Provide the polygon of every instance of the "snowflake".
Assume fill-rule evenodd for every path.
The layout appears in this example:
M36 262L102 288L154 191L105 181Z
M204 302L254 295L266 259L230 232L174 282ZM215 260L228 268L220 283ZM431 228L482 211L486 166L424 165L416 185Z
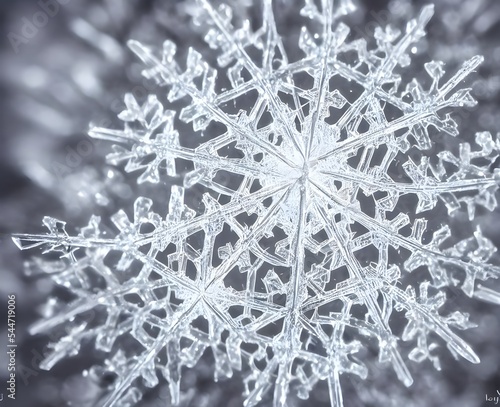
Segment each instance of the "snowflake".
M36 259L31 263L72 294L69 306L51 298L46 314L31 330L40 334L64 325L66 333L53 342L42 367L48 370L63 357L78 354L81 344L93 340L97 349L112 354L102 366L91 369L96 376L112 373L115 377L104 406L132 406L141 398L144 387L156 387L161 375L167 380L173 405L181 402L181 369L194 366L208 349L213 355L215 380L232 376L234 371L244 370L246 406L256 406L270 390L275 406L284 406L291 394L306 399L317 382L327 381L332 406L342 406L340 375L351 374L366 378L368 350L375 348L380 363L389 364L406 387L413 381L406 361L429 361L439 370L438 345L444 343L454 355L478 364L477 354L453 331L473 326L464 312L441 311L448 293L457 286L468 296L500 303L499 293L475 281L498 277L500 269L489 262L496 249L473 222L478 208L495 209L498 172L489 171L497 157L500 143L488 133L478 133L473 141L456 144L457 128L449 108L475 105L468 89L454 90L483 60L477 56L466 62L458 72L445 79L442 62L428 62L419 83L402 70L410 64L410 51L424 36L424 28L434 12L430 5L401 32L391 27L375 30L375 44L352 38L342 19L355 8L349 0L306 2L300 13L305 21L298 40L301 56L290 44L295 36L280 37L271 0L262 0L262 18L256 31L247 19L236 29L230 8L199 0L193 21L206 29L205 42L217 52L218 71L190 48L184 69L176 60L176 45L166 40L161 51L130 40L129 45L147 67L143 74L168 90L168 104L180 107L178 117L151 94L143 104L130 95L125 96L126 109L118 116L124 123L123 130L92 128L90 136L115 143L108 161L138 175L137 182L169 185L168 215L161 217L163 200L136 198L132 218L122 209L107 223L96 216L74 237L66 233L65 223L48 217L43 220L49 234L16 236L16 243L23 248L40 246L60 256L56 259ZM473 236L451 235L450 222L438 228L436 217L459 214L466 208Z

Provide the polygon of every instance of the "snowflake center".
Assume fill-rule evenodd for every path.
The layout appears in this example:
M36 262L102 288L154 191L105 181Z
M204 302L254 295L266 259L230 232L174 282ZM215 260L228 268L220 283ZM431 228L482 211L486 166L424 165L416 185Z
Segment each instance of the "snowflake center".
M310 159L303 159L302 163L298 165L296 169L293 170L296 175L296 179L300 181L301 184L304 184L310 181L314 180L315 176L317 175L318 163L317 161ZM290 176L288 173L288 177Z
M310 174L310 169L309 162L307 161L305 161L303 167L302 166L301 178L302 182L304 182L308 181Z

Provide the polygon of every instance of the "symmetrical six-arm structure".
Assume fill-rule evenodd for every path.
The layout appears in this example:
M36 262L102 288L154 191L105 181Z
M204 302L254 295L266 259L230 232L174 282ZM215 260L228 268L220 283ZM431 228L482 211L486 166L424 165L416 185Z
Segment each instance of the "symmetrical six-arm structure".
M471 326L465 313L440 314L448 287L458 286L468 295L499 303L499 294L475 281L498 277L500 269L487 262L496 250L479 228L466 239L451 238L447 220L435 221L446 209L450 216L466 208L471 222L479 205L493 211L499 176L490 169L498 154L499 142L488 133L479 133L470 143L454 141L458 133L449 108L475 105L469 91L456 88L481 62L480 56L465 62L458 72L445 78L442 63L428 62L421 80L408 80L411 48L417 45L434 10L429 6L401 32L389 27L375 30L376 45L368 45L364 39L351 39L349 28L340 20L354 8L349 0L307 0L300 13L306 24L298 36L301 58L289 60L290 39L279 36L271 0L261 0L262 20L255 32L247 20L237 29L229 7L214 8L207 0L199 0L198 24L207 24L206 43L217 52L219 69L212 68L193 48L188 51L186 64L176 62L176 45L166 40L161 52L131 40L129 46L147 66L144 74L168 90L168 101L184 105L179 114L164 108L155 95L140 103L130 95L125 96L126 110L120 114L124 130L93 128L90 136L115 143L109 161L139 175L138 180L171 189L166 217L161 203L145 197L136 198L132 217L121 210L111 217L112 226L96 216L75 236L67 235L64 222L45 217L48 234L15 237L22 248L44 245L47 252L61 252L60 260L35 259L32 264L74 295L68 306L52 302L52 311L32 329L33 333L47 332L61 325L66 327L66 334L54 343L42 367L49 369L61 358L78 353L81 342L94 341L97 349L112 354L96 372L113 372L116 377L104 406L132 405L140 399L144 386L155 387L161 375L168 381L173 404L180 401L181 368L194 366L206 350L213 352L215 379L231 376L234 370L244 370L247 406L254 406L271 390L275 406L283 406L291 394L305 399L318 381L327 380L332 406L342 407L341 374L368 375L363 359L367 347L377 349L379 361L390 364L406 387L413 381L406 359L421 362L428 359L439 369L438 344L476 364L479 360L473 350L454 332ZM401 340L414 344L410 352L400 350Z

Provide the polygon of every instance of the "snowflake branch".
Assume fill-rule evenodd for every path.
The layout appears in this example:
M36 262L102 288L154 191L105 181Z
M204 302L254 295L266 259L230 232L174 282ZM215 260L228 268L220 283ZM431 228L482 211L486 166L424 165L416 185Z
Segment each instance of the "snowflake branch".
M410 312L417 313L419 317L425 320L427 326L439 335L448 346L464 358L470 362L476 364L480 362L479 358L468 344L454 333L451 330L439 314L430 312L427 308L411 297L404 291L397 287L391 285L385 287L384 291L390 296L402 307Z
M399 379L408 387L413 383L413 379L399 352L396 347L396 343L391 340L394 336L387 322L383 317L380 308L373 295L374 293L370 286L366 292L360 287L354 295L362 297L369 311L371 317L374 321L385 333L378 338L381 345L381 351L386 351L382 345L388 346L394 369ZM349 271L350 275L354 277L360 282L365 280L367 277L361 274L362 268L352 253L348 249L346 240L342 235L335 220L329 218L324 209L316 204L316 210L323 219L326 231L335 238L337 245Z
M236 132L243 138L248 140L261 148L267 153L277 158L282 161L290 167L294 167L294 164L278 152L275 146L263 140L259 140L254 136L255 132L254 129L248 127L239 122L232 119L219 107L210 101L193 85L187 83L180 78L176 70L171 69L162 63L159 59L155 57L151 51L138 42L130 40L128 44L134 53L147 65L151 66L155 69L156 73L166 77L171 77L182 90L192 98L194 105L201 105L215 119L226 126L229 129ZM162 83L163 79L157 79Z
M323 195L342 213L348 212L351 218L365 227L373 233L383 236L391 244L397 245L414 252L423 252L426 256L430 256L441 262L452 264L464 269L470 266L483 269L495 275L500 275L500 267L476 262L472 260L462 258L436 251L435 249L426 246L417 240L410 237L404 237L394 231L389 224L372 218L365 214L349 206L348 202L343 202L337 197L327 192L327 190L311 180L311 182L322 195Z
M369 190L373 189L378 191L389 192L396 192L399 194L409 194L430 193L435 194L464 192L478 190L499 185L493 175L490 177L467 179L456 181L434 181L429 179L427 184L406 183L394 181L390 179L386 179L382 180L369 174L352 169L344 168L338 171L324 170L318 172L325 175L331 176L335 179L351 182Z
M379 127L361 134L353 131L353 136L336 144L335 148L328 152L323 154L312 161L311 166L330 157L348 153L356 150L363 146L367 146L373 143L377 143L382 138L397 131L405 128L412 129L415 125L423 123L427 125L433 124L430 118L437 117L437 113L445 107L454 106L458 103L453 97L445 100L446 95L456 86L458 80L461 80L475 70L482 61L483 57L474 57L463 65L460 71L444 85L432 99L425 104L425 109L419 104L406 113L401 117L388 123L383 127Z
M253 61L239 42L229 31L219 14L207 0L199 0L201 4L207 11L219 30L225 38L228 44L233 44L233 49L239 56L238 60L248 71L254 79L260 90L265 94L268 101L273 112L273 116L277 121L284 132L294 145L299 153L304 157L304 153L296 136L296 134L290 126L288 117L283 110L285 106L275 94L274 90L268 85L270 84L261 70ZM268 29L276 30L271 4L269 0L263 0L264 2L265 21L268 25Z

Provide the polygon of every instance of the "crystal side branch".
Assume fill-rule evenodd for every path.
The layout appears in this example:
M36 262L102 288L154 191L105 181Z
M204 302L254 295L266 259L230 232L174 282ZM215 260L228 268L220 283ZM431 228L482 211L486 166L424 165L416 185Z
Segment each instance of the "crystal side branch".
M425 63L428 87L415 80L405 83L400 73L411 64L409 48L417 45L434 10L428 5L402 32L390 27L376 29L374 46L361 39L350 40L349 29L341 19L354 8L349 0L306 2L300 13L305 22L298 41L303 58L290 60L290 39L279 36L271 0L261 0L262 26L255 32L247 20L235 28L231 7L214 8L207 0L199 0L196 21L206 29L205 42L218 53L217 68L210 66L197 51L189 49L184 69L176 60L176 46L167 40L160 51L131 40L129 46L145 64L144 75L168 90L168 102L185 103L177 117L152 95L142 104L127 94L122 114L123 129L92 128L90 136L114 143L108 161L138 175L137 182L172 185L166 217L152 210L162 204L146 197L137 197L131 218L121 209L106 223L96 216L74 237L66 232L64 222L45 217L48 234L15 236L15 240L22 249L42 246L45 252L60 253L60 259L32 259L30 269L47 274L73 295L69 305L51 299L45 317L32 327L32 334L45 333L64 325L66 333L55 341L42 367L48 370L61 359L78 353L82 342L93 341L96 349L111 354L104 364L91 369L94 376L112 372L117 377L103 403L104 407L134 405L141 397L145 387L155 387L162 376L168 383L173 405L181 402L181 368L194 366L206 351L213 353L215 381L243 369L245 380L245 406L255 406L271 391L275 406L284 406L290 396L306 399L318 381L327 381L332 406L343 406L340 375L368 376L363 350L377 343L379 362L391 365L404 386L414 382L407 363L429 361L439 370L438 346L445 344L453 354L478 364L478 356L455 332L473 326L465 312L441 313L448 287L458 286L467 295L500 304L500 294L478 282L498 278L500 268L490 261L496 249L477 226L471 237L457 240L446 223L440 228L426 226L445 207L451 216L466 210L472 226L477 208L495 209L499 172L489 170L498 156L500 142L488 133L478 133L471 143L455 141L459 130L448 110L476 104L468 90L456 88L483 61L479 56L465 62L456 73L445 78L442 62ZM186 190L205 191L197 206L185 198ZM194 131L179 135L179 122L189 123ZM401 340L412 344L410 352L399 349ZM394 323L395 314L404 315L405 324ZM126 345L132 337L136 348Z

